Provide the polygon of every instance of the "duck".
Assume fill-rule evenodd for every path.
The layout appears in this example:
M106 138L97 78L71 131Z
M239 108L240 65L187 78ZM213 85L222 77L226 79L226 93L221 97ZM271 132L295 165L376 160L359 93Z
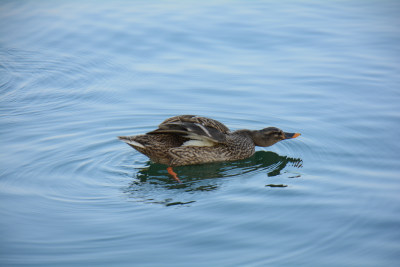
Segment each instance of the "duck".
M255 146L264 147L271 146L280 141L295 138L301 135L300 133L291 133L285 132L276 127L269 127L258 130L253 130L243 129L232 131L222 123L216 120L210 118L194 115L178 115L164 120L156 129L145 134L129 136L118 136L118 138L139 152L149 157L151 161L162 164L167 165L167 171L177 182L181 183L181 181L173 169L173 167L188 165L201 164L215 162L242 160L252 156L255 152Z

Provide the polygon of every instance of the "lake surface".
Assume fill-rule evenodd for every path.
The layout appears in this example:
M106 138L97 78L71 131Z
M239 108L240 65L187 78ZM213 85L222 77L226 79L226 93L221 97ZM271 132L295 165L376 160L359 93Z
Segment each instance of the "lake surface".
M372 266L400 266L400 1L355 1L34 1L1 1L0 10L0 266ZM290 132L300 132L303 136L265 148L258 148L254 156L246 160L174 168L184 184L178 184L169 177L165 166L152 163L144 156L117 139L117 135L136 135L152 130L166 118L181 114L203 115L219 120L232 129L259 129L272 125Z

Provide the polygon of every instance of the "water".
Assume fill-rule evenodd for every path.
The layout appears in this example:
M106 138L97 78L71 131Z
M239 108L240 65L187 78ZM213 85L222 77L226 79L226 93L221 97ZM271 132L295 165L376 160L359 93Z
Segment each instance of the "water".
M396 1L291 1L282 3L274 1L161 1L1 1L0 6L0 199L0 265L67 266L398 266L400 262L400 166L398 161L400 128L400 33L399 20L400 4ZM259 148L255 156L243 161L174 168L184 184L177 184L167 174L165 166L150 163L148 159L117 139L117 135L133 135L153 130L163 119L180 114L198 114L220 120L232 129L258 129L273 125L292 132L302 132L301 137L266 148Z

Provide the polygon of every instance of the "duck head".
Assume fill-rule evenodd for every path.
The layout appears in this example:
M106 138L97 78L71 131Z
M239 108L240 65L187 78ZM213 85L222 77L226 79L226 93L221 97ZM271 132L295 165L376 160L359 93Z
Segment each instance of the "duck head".
M285 132L278 128L274 127L268 127L261 130L252 131L251 138L252 136L253 141L256 146L267 147L272 145L282 140L291 139L295 138L301 135L299 134L301 133L291 133Z

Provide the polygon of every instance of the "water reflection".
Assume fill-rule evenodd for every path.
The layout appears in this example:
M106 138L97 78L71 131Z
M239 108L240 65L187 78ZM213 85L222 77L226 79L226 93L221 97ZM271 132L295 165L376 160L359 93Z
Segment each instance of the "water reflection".
M165 165L155 164L148 161L145 168L141 169L136 173L135 178L124 191L131 197L139 201L163 204L167 206L176 205L189 204L195 202L193 199L182 201L178 201L176 195L170 195L170 192L186 192L191 194L217 190L226 179L218 179L221 178L231 177L253 172L265 172L268 177L280 175L288 164L297 168L301 168L303 161L299 158L292 158L278 155L277 153L264 151L257 151L253 156L247 159L233 162L222 162L198 165L182 166L174 168L183 183L180 184L173 180L167 173ZM285 185L279 185L269 184L270 187L285 187ZM300 178L299 174L288 178ZM166 197L161 200L157 200L156 197L161 197ZM185 194L179 194L180 199Z

